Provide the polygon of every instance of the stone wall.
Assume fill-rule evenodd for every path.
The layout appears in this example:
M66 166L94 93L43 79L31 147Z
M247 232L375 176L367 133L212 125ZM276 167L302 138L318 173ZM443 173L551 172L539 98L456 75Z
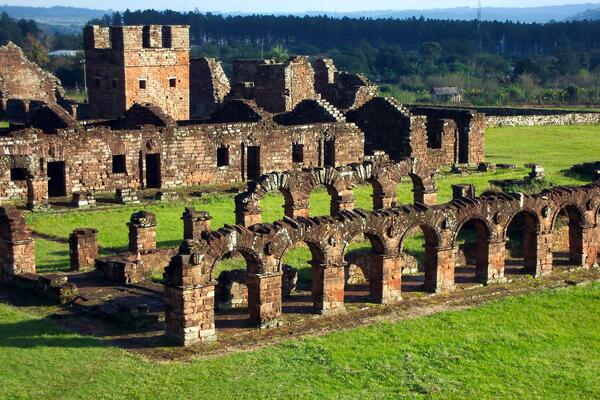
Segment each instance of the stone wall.
M313 62L313 67L315 71L315 90L325 99L340 109L352 109L360 107L378 94L378 86L363 75L337 71L332 59L318 59Z
M97 26L87 26L84 30L84 40L86 63L86 75L91 118L116 118L135 103L151 103L159 107L176 120L185 120L190 118L190 87L189 26L167 26L147 25L145 26L128 26L105 28Z
M600 113L574 113L543 115L505 115L501 116L487 115L486 120L486 126L489 127L516 126L535 126L558 125L577 125L600 124Z
M167 121L163 127L145 125L137 129L116 129L107 124L78 125L70 129L58 129L56 134L45 134L41 130L30 128L12 131L6 136L0 137L0 199L25 198L27 181L13 173L19 169L28 175L49 177L50 196L58 192L64 195L86 191L113 191L119 188L140 188L155 187L168 188L206 184L241 182L246 180L251 172L259 174L290 169L294 166L292 154L294 144L303 144L303 160L301 165L307 167L324 166L324 140L334 144L334 158L336 166L363 161L363 133L353 124L342 122L283 126L268 120L248 123L195 124L174 125ZM136 112L133 123L120 122L125 126L132 126L145 120ZM259 159L254 167L248 158L250 148ZM218 160L219 154L226 154L225 159Z
M0 98L7 99L34 100L50 104L54 104L63 98L64 91L59 80L53 75L27 59L20 48L10 41L6 46L0 47Z
M365 154L373 154L378 151L386 151L392 160L399 160L406 157L414 157L429 167L434 168L454 164L458 160L459 152L456 145L458 129L456 121L451 118L444 119L412 114L409 110L394 100L389 98L376 97L370 100L360 107L347 113L348 121L356 123L365 134ZM478 154L476 160L482 160L483 154L483 132L480 131L481 140L472 140L472 152Z
M229 93L231 89L229 81L223 69L221 62L213 58L202 58L198 59L192 59L190 63L190 94L191 118L199 118L208 116L222 105L226 97Z

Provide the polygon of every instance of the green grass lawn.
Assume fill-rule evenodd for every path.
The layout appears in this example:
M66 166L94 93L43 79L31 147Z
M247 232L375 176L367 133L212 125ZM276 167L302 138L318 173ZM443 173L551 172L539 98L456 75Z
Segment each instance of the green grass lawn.
M289 342L260 350L186 362L155 362L107 345L98 339L65 332L48 320L30 316L18 309L0 304L0 399L231 399L235 398L408 399L598 399L600 395L600 284L584 288L558 289L499 301L465 311L447 312L428 317L394 323L386 323Z
M9 127L9 123L5 121L0 121L0 128L4 128Z
M439 189L438 198L441 203L451 199L451 185L459 183L474 183L479 193L488 188L490 179L521 178L529 172L522 166L529 162L541 163L546 169L549 180L556 184L582 184L586 181L562 173L573 164L600 159L600 126L563 126L561 127L494 128L486 130L486 160L490 162L509 162L518 164L519 169L489 173L478 173L466 176L449 175L440 177L437 182ZM103 254L119 249L127 249L127 230L126 223L132 213L142 208L156 213L158 221L157 238L160 246L173 246L178 244L182 237L182 222L180 218L185 206L190 206L209 211L213 217L212 228L217 228L226 223L231 224L235 222L233 197L215 194L188 202L137 206L87 212L73 212L62 214L28 214L28 221L34 230L66 239L73 229L79 227L94 227L99 229ZM66 270L68 266L68 244L38 239L36 245L38 270L42 272ZM262 200L263 220L267 222L281 219L283 215L283 196L275 192ZM329 211L329 196L325 190L317 190L311 196L310 203L311 215L326 215ZM291 249L286 256L285 262L304 269L301 276L308 277L307 261L310 257L307 249ZM356 207L372 209L372 189L368 186L360 186L355 189ZM411 183L405 182L398 187L398 197L401 202L408 203L412 201ZM422 253L422 238L416 237L407 241L405 248L415 254ZM245 264L240 260L225 261L223 268L243 268Z

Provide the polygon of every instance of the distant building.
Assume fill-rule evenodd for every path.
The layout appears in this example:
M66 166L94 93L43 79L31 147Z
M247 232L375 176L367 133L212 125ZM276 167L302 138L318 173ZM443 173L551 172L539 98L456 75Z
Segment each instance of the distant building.
M430 92L433 102L438 103L449 103L447 102L458 104L462 102L463 89L456 87L434 87Z

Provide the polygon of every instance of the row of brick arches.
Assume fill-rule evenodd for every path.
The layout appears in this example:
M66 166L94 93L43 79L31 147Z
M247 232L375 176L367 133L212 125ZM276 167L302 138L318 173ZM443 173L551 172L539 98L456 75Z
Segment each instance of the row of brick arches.
M310 299L313 313L328 313L341 311L349 299L345 276L345 257L354 241L365 240L369 242L367 295L372 302L387 304L401 301L403 291L418 290L441 292L453 289L457 284L474 283L491 284L504 281L508 273L539 275L550 273L554 267L563 264L590 267L597 264L600 214L600 183L575 188L557 187L535 195L511 194L489 194L479 197L461 197L442 205L416 204L370 211L358 210L337 210L334 216L285 218L276 223L228 226L184 242L166 270L165 291L167 334L184 345L216 338L214 305L215 265L235 252L245 259L249 323L261 326L274 325L281 317L286 308L282 300L282 275L286 252L299 246L307 246L310 251ZM419 230L423 237L423 270L421 276L403 276L405 240ZM553 243L560 232L566 232L566 248L564 253L553 252ZM468 249L460 244L465 232L470 236ZM518 258L506 256L511 251L518 253ZM518 243L518 249L510 249L510 243ZM457 262L463 256L468 262Z
M293 218L309 216L309 198L312 191L319 186L324 186L331 197L330 211L331 215L336 215L342 211L354 209L354 200L353 187L367 182L373 186L373 209L381 209L395 205L397 187L402 179L411 179L415 202L433 206L437 201L436 188L433 176L434 171L412 158L407 158L398 162L386 161L367 162L334 168L328 167L266 174L249 183L248 190L236 196L236 224L248 226L261 222L260 200L268 193L278 191L282 193L285 201L284 208L285 217Z

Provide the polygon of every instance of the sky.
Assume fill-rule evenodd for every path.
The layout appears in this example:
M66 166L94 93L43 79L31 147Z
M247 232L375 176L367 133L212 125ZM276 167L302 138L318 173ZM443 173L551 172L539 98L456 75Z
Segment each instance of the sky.
M258 13L272 12L335 11L347 12L355 11L425 9L470 6L477 7L477 0L430 0L425 3L416 2L412 0L303 0L299 1L271 0L204 0L200 1L172 0L168 1L162 0L104 0L100 2L95 0L0 0L0 2L9 5L46 7L56 5L102 9L109 9L118 10L147 8L162 9L169 8L175 10L192 10L196 8L201 11L223 11L260 12ZM551 5L594 3L599 4L598 0L482 0L483 7L529 7Z

